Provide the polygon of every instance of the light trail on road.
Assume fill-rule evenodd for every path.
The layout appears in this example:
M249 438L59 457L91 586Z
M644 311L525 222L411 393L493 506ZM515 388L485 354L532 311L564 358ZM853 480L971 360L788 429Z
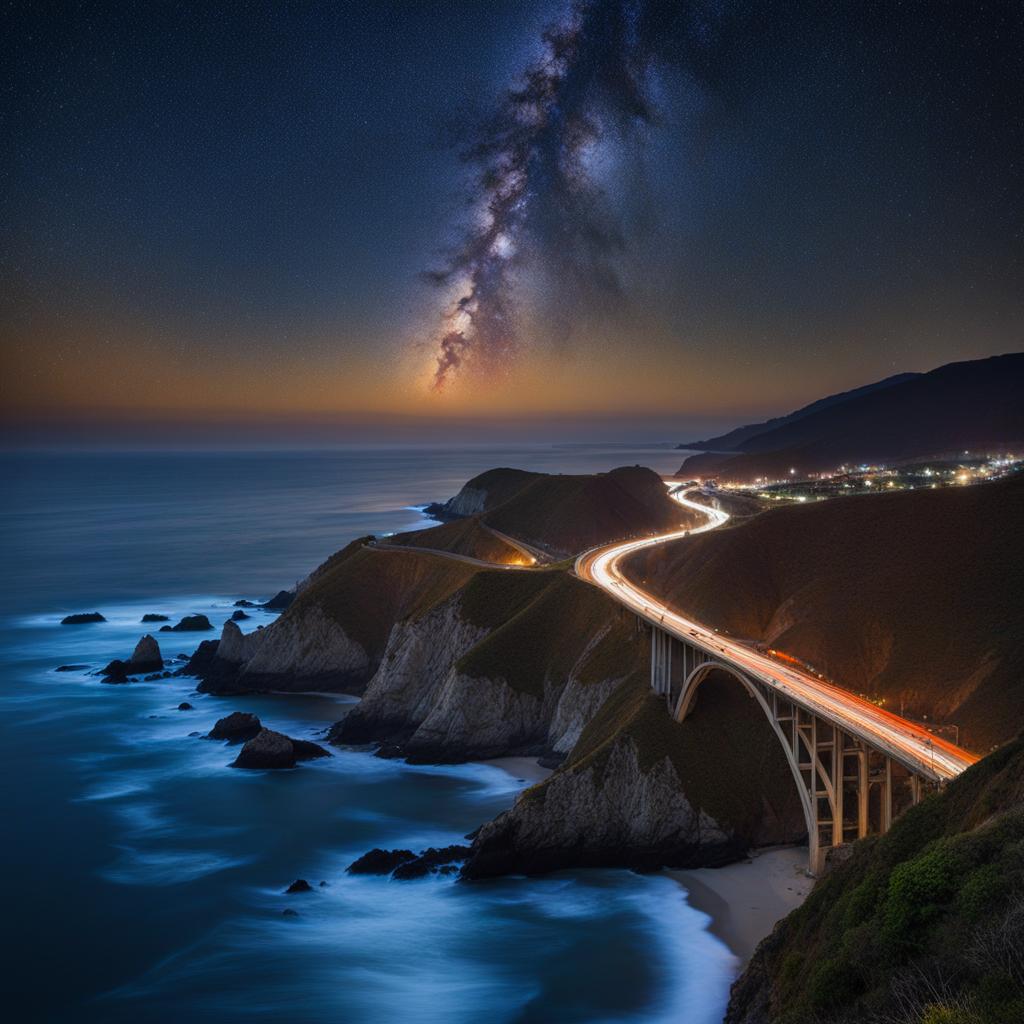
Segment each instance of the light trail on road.
M708 517L704 525L602 547L580 554L575 567L578 576L598 586L648 622L777 690L782 696L797 703L904 764L909 770L939 783L955 777L976 761L978 757L914 724L812 674L782 664L742 643L728 638L670 608L625 575L620 564L632 553L720 527L731 517L723 511L689 499L680 485L667 481L671 496L682 506Z

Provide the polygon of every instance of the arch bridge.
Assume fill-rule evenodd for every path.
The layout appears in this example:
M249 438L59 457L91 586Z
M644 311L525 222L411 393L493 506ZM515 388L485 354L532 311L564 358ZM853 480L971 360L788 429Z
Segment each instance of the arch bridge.
M730 518L724 511L690 499L690 486L666 480L670 495L682 506L705 517L702 525L598 547L577 557L576 574L600 588L651 628L651 686L666 698L669 709L679 721L690 715L702 683L714 670L728 673L756 700L780 742L799 792L808 829L810 870L819 873L829 849L868 835L886 832L897 815L920 800L927 791L943 785L977 760L977 756L929 733L926 729L883 709L795 665L784 664L748 644L722 635L669 607L625 572L622 565L638 551L719 527Z
M911 759L901 759L819 707L787 693L732 663L655 626L651 625L651 687L665 696L670 713L681 722L693 712L702 683L714 672L727 673L756 701L779 741L800 796L808 834L810 872L817 874L822 870L828 850L873 834L886 833L895 817L943 782L938 772Z

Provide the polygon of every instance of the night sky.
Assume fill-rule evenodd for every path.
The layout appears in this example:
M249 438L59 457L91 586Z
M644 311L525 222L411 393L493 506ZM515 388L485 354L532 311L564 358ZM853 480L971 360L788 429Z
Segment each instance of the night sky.
M315 4L12 3L4 7L0 235L3 418L10 437L215 441L234 435L328 441L498 435L684 438L695 425L743 421L891 374L1024 348L1024 6L1018 2L707 2L364 1Z

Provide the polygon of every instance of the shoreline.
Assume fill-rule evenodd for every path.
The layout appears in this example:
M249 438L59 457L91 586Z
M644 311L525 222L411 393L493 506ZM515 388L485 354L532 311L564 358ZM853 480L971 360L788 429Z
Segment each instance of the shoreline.
M786 846L769 848L753 853L750 859L723 867L665 871L685 890L688 905L710 916L708 930L723 942L739 960L741 969L749 961L758 945L782 918L801 905L813 886L814 880L806 875L806 850L802 847Z
M524 780L531 785L535 784L547 778L552 774L553 770L541 766L535 757L513 755L479 761L475 763L492 766L501 769L518 780Z

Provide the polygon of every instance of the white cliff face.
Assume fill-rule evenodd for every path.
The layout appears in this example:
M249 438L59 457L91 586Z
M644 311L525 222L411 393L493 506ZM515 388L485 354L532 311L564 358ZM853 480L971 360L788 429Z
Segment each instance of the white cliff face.
M458 598L452 598L421 619L397 623L392 629L381 664L370 683L359 707L360 715L387 720L402 719L411 725L417 725L430 715L435 705L437 691L441 689L454 663L484 637L488 631L464 621L458 614Z
M575 746L585 728L611 694L623 681L618 678L607 679L600 682L581 683L575 676L571 676L560 696L548 729L548 747L558 754L568 754Z
M362 646L348 637L340 625L328 617L315 605L298 614L283 616L261 631L242 637L242 676L288 676L299 679L327 676L343 676L367 671L370 659ZM227 654L236 654L237 638L231 638ZM223 657L219 647L218 656Z
M654 862L714 859L734 844L729 834L705 813L694 809L686 797L681 782L667 757L643 772L634 740L627 736L616 741L606 760L580 768L560 770L538 787L524 793L513 807L483 827L475 840L466 873L474 878L517 870L548 870L570 863L644 863L648 857Z
M268 629L258 630L245 635L235 621L229 620L225 622L217 649L217 657L225 661L235 664L240 664L248 660L253 656Z
M476 756L495 756L516 749L538 745L546 734L556 701L556 690L546 685L544 698L515 690L502 679L478 678L463 675L452 669L434 698L432 710L415 732L406 747L411 751L465 751Z
M503 678L474 677L460 672L455 667L460 659L491 632L461 618L457 596L420 620L396 623L390 635L385 655L361 702L341 730L339 739L350 742L384 741L400 743L407 753L418 758L459 759L494 756L526 750L569 753L586 725L621 680L613 679L584 684L575 675L593 645L589 645L568 678L539 679L535 694L516 689Z
M452 515L465 516L475 515L484 511L486 502L487 494L485 490L464 486L459 493L445 503L445 510Z

